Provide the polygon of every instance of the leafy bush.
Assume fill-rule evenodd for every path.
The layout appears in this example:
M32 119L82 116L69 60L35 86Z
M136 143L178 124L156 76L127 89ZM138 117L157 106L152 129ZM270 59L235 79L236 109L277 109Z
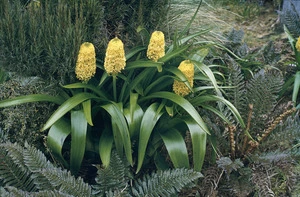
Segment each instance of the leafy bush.
M145 27L151 30L160 26L166 15L168 9L167 5L167 1L141 1L141 5L136 1L131 2L121 0L117 1L102 1L98 0L78 1L65 0L61 1L53 0L29 1L24 2L18 1L11 2L6 0L0 2L1 9L0 12L0 56L3 61L2 67L6 70L16 72L20 75L25 76L38 76L48 80L64 84L75 81L74 68L75 63L80 44L85 41L92 42L96 45L97 53L99 58L103 58L106 46L108 40L116 35L122 36L127 41L129 47L131 42L137 43L140 39L136 33L138 26ZM39 2L38 6L32 6L35 2ZM148 17L146 21L142 16Z

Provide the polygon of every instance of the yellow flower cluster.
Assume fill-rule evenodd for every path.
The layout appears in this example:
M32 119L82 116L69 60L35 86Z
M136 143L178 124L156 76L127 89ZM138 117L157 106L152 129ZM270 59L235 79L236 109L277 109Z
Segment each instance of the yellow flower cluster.
M194 66L192 62L188 60L185 60L181 62L178 68L186 77L191 86L192 87L193 87L194 73ZM176 80L174 80L173 86L173 90L176 94L184 97L184 96L188 95L191 91L187 85L183 82Z
M151 36L148 47L147 52L147 57L152 60L156 62L157 62L159 58L163 57L165 54L165 40L163 32L159 31L154 31Z
M83 81L87 81L96 74L96 58L95 49L93 44L88 42L84 42L80 47L75 70L76 76L79 80Z
M121 70L125 68L126 62L124 47L124 45L122 41L118 38L117 37L109 41L106 52L104 64L104 67L107 73L110 74L115 75L122 71Z
M298 52L300 52L300 36L297 41L295 46Z

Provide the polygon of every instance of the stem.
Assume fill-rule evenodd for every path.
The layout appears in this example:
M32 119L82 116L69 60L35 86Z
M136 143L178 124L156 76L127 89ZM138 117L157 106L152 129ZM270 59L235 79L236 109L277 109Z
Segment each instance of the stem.
M116 83L116 75L111 76L113 77L113 97L116 102L117 102L117 96Z
M250 135L249 133L251 120L253 111L253 104L249 104L249 110L247 122L247 128L246 128L244 140L242 150L243 154L244 152L246 149L246 148L248 141L248 135Z

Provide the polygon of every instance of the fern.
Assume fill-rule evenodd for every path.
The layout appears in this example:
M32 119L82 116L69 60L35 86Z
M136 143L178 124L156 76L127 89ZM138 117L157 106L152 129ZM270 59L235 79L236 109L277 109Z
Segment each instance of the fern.
M34 186L33 180L30 175L31 175L31 172L25 167L22 155L22 147L16 144L7 143L5 144L1 144L0 149L0 159L1 163L0 168L0 175L1 185L13 186L29 192L38 190L37 189L35 185Z
M263 70L254 75L253 79L250 80L247 86L247 100L249 104L253 104L253 109L252 130L260 130L265 127L265 125L269 118L272 111L276 105L278 96L283 84L283 78L279 74L275 74L270 72L266 72Z
M44 196L39 194L46 193L52 191L57 191L63 194L67 194L73 196L91 196L91 189L89 185L83 182L81 178L76 179L68 172L59 168L54 167L51 163L47 161L44 155L39 151L25 143L25 148L21 147L20 145L7 142L8 143L0 144L0 180L1 186L4 186L8 192L12 192L16 191L22 196L23 192L27 196ZM10 189L13 187L18 190ZM56 196L54 192L52 196Z
M189 185L198 178L202 176L201 173L186 169L176 169L158 172L150 175L146 175L141 179L135 180L133 179L128 166L116 153L112 154L111 162L109 166L103 169L98 166L98 175L95 180L96 184L92 186L93 192L91 190L91 186L83 182L83 179L80 177L76 179L69 171L58 168L48 161L42 152L31 146L26 143L24 147L8 142L0 145L0 197L12 196L45 197L71 197L73 196L88 197L92 195L97 196L115 197L116 196L122 197L137 196L170 196L177 193L184 187ZM129 185L130 181L134 182L133 186Z
M176 194L176 192L178 192L183 188L188 185L193 183L193 181L194 181L202 176L199 172L191 171L193 170L183 169L174 169L176 170L161 171L154 173L150 175L146 175L141 179L137 180L134 184L132 190L134 196L142 197L147 196L160 196L162 197L167 196L171 196L172 194Z
M264 168L264 166L257 165L254 167L252 181L255 184L260 195L260 196L269 197L275 197L275 195L271 188L271 185L270 176L267 169Z
M280 12L280 15L281 23L285 25L294 37L298 37L300 34L300 16L299 16L295 7L291 2L291 9L284 10L283 12Z
M69 171L60 169L61 168L55 168L53 169L45 169L41 171L42 174L49 179L52 186L56 188L60 191L69 194L73 196L77 196L86 197L90 196L91 190L90 186L88 184L84 183L82 179L80 177L76 180L74 176L73 177Z
M56 190L50 191L31 192L26 192L18 189L14 187L6 187L4 188L0 188L0 196L3 197L72 197L72 196L61 192Z
M115 151L114 153L113 151L110 164L107 168L102 168L98 165L96 166L98 170L97 172L97 176L95 180L97 184L92 186L93 190L93 194L99 195L103 195L106 192L110 191L110 193L118 192L123 191L128 187L128 180L129 182L128 174L126 174L129 170L128 165L125 165L125 161L124 163Z
M52 187L48 178L44 177L42 173L41 174L41 169L53 169L54 167L46 158L42 152L30 146L26 143L25 144L25 148L23 151L24 163L32 173L31 176L38 190L42 190L44 189L51 190L55 189Z
M244 118L247 113L247 102L245 84L245 80L240 68L239 64L229 57L230 64L229 65L229 72L227 80L227 84L228 86L232 86L233 88L228 89L227 93L228 99L237 109L241 114Z

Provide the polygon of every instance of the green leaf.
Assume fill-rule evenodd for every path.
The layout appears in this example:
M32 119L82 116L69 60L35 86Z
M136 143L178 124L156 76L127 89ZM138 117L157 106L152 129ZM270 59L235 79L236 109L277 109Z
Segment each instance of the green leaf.
M86 119L89 124L89 125L93 126L92 118L91 113L91 100L86 100L88 101L84 101L82 104L84 113Z
M64 101L62 98L54 96L41 94L32 94L30 95L21 96L14 98L8 99L0 101L0 108L12 106L28 103L33 102L42 102L40 101L47 102L51 102L59 105L63 103Z
M227 105L237 120L241 125L244 129L245 127L245 125L243 120L240 114L236 108L235 109L234 105L227 100L225 98L214 95L206 95L204 96L200 96L193 98L190 102L195 106L203 106L205 102L218 101L219 101Z
M204 131L209 134L209 130L207 129L206 125L201 117L197 111L194 107L189 101L182 97L176 94L170 92L166 92L162 91L163 92L157 92L150 95L142 99L146 99L159 98L166 99L170 100L178 105L190 115L199 125L202 129ZM141 102L141 99L140 100Z
M47 129L51 126L58 120L71 110L81 103L87 100L92 99L99 99L99 97L89 93L79 93L69 99L62 104L61 105L51 116L46 123L42 129L42 131L46 130Z
M110 115L113 122L117 125L118 129L118 131L116 130L112 131L114 132L114 136L121 139L123 143L124 148L127 159L130 164L133 165L132 155L131 146L130 134L128 128L128 124L127 126L126 120L124 116L117 103L113 102L110 103L106 105L102 105L101 107L107 111Z
M158 60L160 62L166 63L164 62L166 62L173 58L178 56L189 48L188 44L187 46L183 46L178 48L179 49L175 49L175 50L168 53L165 53L167 54Z
M202 168L204 162L204 158L206 153L206 145L207 133L204 131L202 129L195 121L189 118L184 118L183 121L185 121L185 122L188 127L189 131L191 135L192 142L193 162L194 166L194 170L200 172Z
M69 84L62 87L69 89L79 89L77 88L89 89L93 91L95 93L101 98L98 99L108 100L109 98L109 96L105 93L95 86L90 84L82 83L72 83L74 84Z
M294 106L296 106L297 98L300 86L300 71L299 71L295 74L295 78L293 90L292 100L294 104Z
M156 68L162 65L164 63L160 62L156 62L148 60L145 61L141 60L137 60L137 61L128 62L126 65L125 69L127 70L139 68L145 68L154 67Z
M284 27L284 32L285 32L287 36L291 46L294 52L296 51L295 44L295 40L287 28L285 24Z
M179 33L181 33L181 36L186 34L190 28L197 15L197 14L199 11L200 7L202 3L202 0L199 2L199 3L197 8L194 14L190 20L187 24L183 31Z
M77 110L79 111L71 111L71 140L70 161L70 168L73 174L77 174L81 166L82 161L84 156L86 144L87 126L87 122L83 111L81 110Z
M222 96L222 94L220 90L219 89L217 82L213 73L210 68L201 62L193 61L193 62L201 72L203 72L210 80L210 81L213 85L216 91L218 96Z
M140 130L140 127L142 119L144 113L142 109L137 103L138 98L138 94L134 93L130 93L130 100L129 107L124 109L124 115L127 121L129 129L130 134L131 138L133 136L139 135L138 134Z
M142 51L146 49L146 47L144 46L140 46L136 47L130 50L130 51L126 53L126 60L128 60L135 55Z
M47 137L47 146L50 150L54 157L58 159L65 167L68 167L68 163L66 161L63 157L62 153L62 149L66 139L71 132L71 125L69 120L61 118L56 122L53 124L49 130Z
M110 162L111 153L113 144L113 138L112 134L109 129L105 128L100 138L99 145L99 153L102 163L104 167L108 167L108 166Z
M137 173L141 169L144 159L146 151L146 150L150 136L157 122L163 113L159 109L158 111L159 105L158 103L154 103L150 105L145 112L141 122L140 132L139 139L138 154L138 158Z
M150 92L160 91L164 88L169 86L169 85L173 84L174 80L174 77L169 75L164 75L160 77L159 77L156 79L150 84L146 87L144 91L144 95L146 95Z
M179 130L173 129L171 129L166 132L162 133L160 133L161 138L162 138L167 150L171 160L175 168L189 168L189 162L187 150L186 145L184 139L178 131Z

